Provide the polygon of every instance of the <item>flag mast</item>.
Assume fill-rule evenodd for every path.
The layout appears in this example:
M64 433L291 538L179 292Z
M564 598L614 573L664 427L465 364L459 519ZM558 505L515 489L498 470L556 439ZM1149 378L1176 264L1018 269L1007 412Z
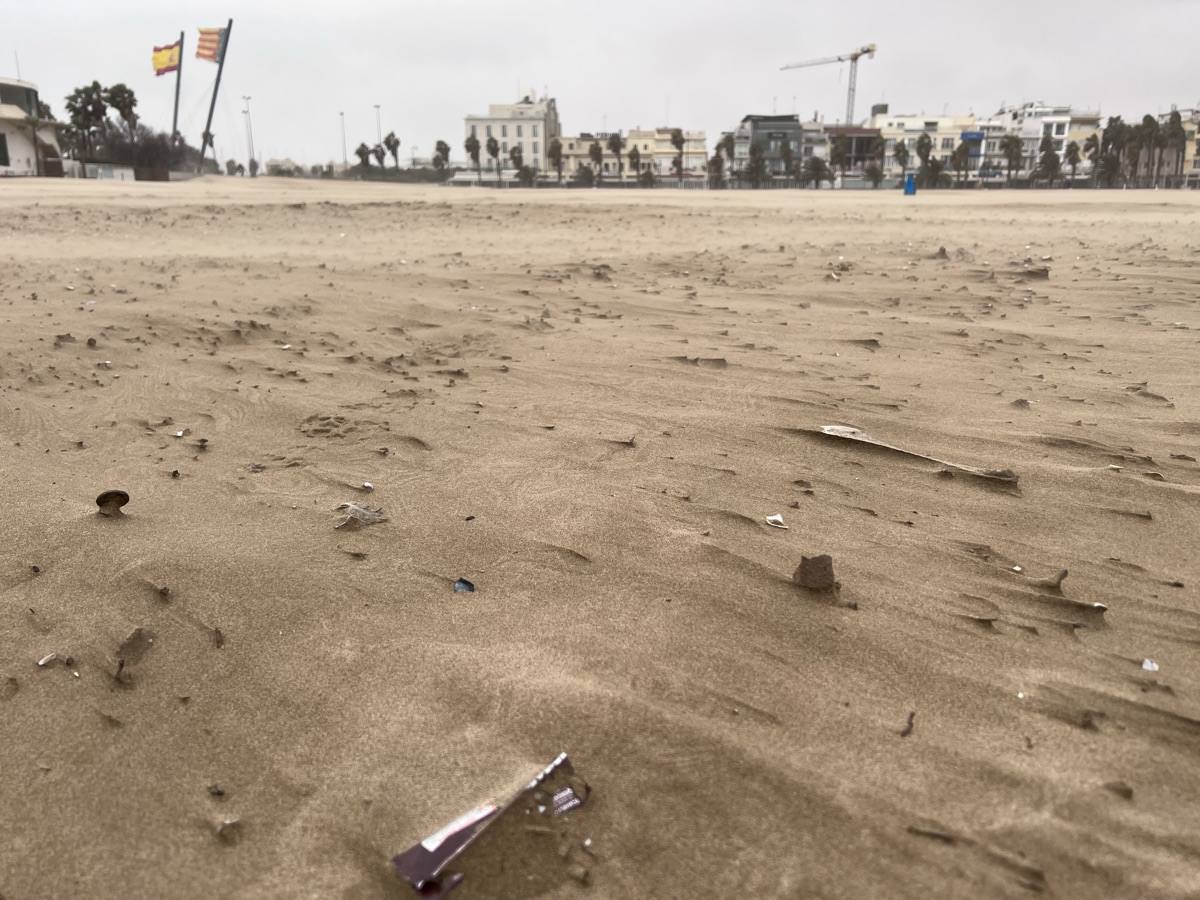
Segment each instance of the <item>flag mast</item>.
M180 136L177 128L181 77L182 63L184 56L184 45L185 33L181 29L179 43L179 61L176 70L177 79L176 81L172 133L172 143L176 142Z
M203 173L204 161L208 146L212 143L211 125L218 93L232 27L232 19L230 17L220 45L220 58L207 120L202 140L202 144L199 171Z

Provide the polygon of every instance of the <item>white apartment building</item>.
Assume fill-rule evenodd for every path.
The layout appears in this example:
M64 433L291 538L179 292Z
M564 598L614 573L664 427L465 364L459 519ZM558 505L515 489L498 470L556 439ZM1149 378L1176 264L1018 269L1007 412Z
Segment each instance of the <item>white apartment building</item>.
M38 119L39 101L36 85L15 79L0 78L0 177L6 176L63 175L63 168L54 122Z
M547 97L536 99L526 95L516 103L504 104L491 104L487 115L470 115L465 118L464 139L474 135L481 145L480 164L486 174L492 162L486 151L488 137L494 137L500 146L500 159L502 167L511 167L510 152L513 146L520 145L524 164L540 172L548 171L547 148L550 141L562 134L555 99Z
M1028 174L1037 167L1042 139L1050 136L1061 161L1069 141L1074 140L1082 146L1081 138L1099 128L1100 115L1098 111L1073 110L1070 105L1051 105L1037 100L1002 108L995 114L980 124L986 133L987 156L997 169L1005 168L1005 163L999 151L999 141L1005 134L1016 134L1021 138L1023 147L1022 172ZM1087 170L1086 164L1080 171Z
M980 146L974 148L969 169L976 172L981 162L983 137L974 114L960 115L935 115L890 113L886 104L876 104L867 126L878 130L885 144L884 172L888 175L899 175L900 167L893 155L897 144L904 143L909 153L908 171L915 171L920 163L917 153L917 142L922 134L927 134L932 142L931 157L938 159L949 167L950 156L961 142Z
M674 129L666 126L653 129L634 129L622 135L624 141L621 162L621 174L624 179L635 178L629 162L629 153L636 146L640 157L639 170L653 172L656 178L671 178L674 174L673 162L679 154L671 140ZM584 165L595 168L589 151L593 143L598 143L603 153L598 175L604 178L616 178L618 169L617 162L609 148L610 133L592 133L584 132L576 136L561 136L564 162L563 169L564 179L570 179ZM683 169L685 176L703 175L706 170L707 159L706 136L704 131L681 130L684 138L683 157ZM548 166L549 174L555 174L552 166Z

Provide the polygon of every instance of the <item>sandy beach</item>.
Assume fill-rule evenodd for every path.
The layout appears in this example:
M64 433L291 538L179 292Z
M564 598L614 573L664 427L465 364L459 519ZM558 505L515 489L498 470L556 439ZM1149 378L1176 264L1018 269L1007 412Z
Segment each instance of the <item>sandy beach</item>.
M1200 879L1200 193L1171 191L851 192L499 191L213 177L182 184L0 183L0 723L0 898L412 897L388 861L482 801L511 794L564 750L592 791L580 809L463 858L466 878L451 898L651 898L1197 897ZM792 581L802 557L830 554L839 588L810 591ZM383 510L384 522L345 525L343 503ZM97 515L97 494L125 490L124 516ZM823 426L854 426L890 449L821 432Z

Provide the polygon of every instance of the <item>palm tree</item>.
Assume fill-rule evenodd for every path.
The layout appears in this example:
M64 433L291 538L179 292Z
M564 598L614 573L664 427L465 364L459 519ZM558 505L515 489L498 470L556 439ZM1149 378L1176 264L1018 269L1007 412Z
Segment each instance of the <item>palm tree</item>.
M929 180L929 176L928 169L933 146L932 140L928 133L922 133L917 141L916 147L916 151L920 161L920 171L918 177L924 186Z
M500 149L499 141L493 136L489 136L486 143L486 150L487 154L492 160L492 164L497 176L497 187L502 186L498 159L499 159Z
M1006 185L1011 183L1014 170L1019 171L1023 158L1024 150L1021 138L1014 134L1007 134L1000 139L999 146L1000 151L1006 162L1007 171L1006 178Z
M464 149L475 168L477 173L477 183L481 183L481 174L480 157L481 147L478 138L472 133L464 142Z
M729 166L729 172L731 180L735 174L734 166L736 142L732 133L726 133L722 138L719 146L722 151Z
M519 174L523 166L523 151L520 143L516 143L510 148L509 155L514 169Z
M558 138L554 138L548 146L547 153L550 164L554 167L557 173L558 182L561 186L563 175L563 170L564 160L562 143Z
M625 141L619 132L614 132L607 138L607 148L613 155L615 159L617 178L618 182L623 181L623 173L622 154L624 149Z
M1178 179L1182 180L1184 159L1187 143L1187 134L1182 122L1181 115L1178 110L1172 110L1165 128L1165 135L1168 145L1175 153L1175 174Z
M940 158L933 157L929 159L926 168L926 172L927 186L934 188L941 187L940 182L945 165Z
M259 170L259 164L256 158L251 158L249 161L249 173L252 178L256 177Z
M883 170L878 163L873 160L864 167L864 175L868 181L872 184L873 188L877 189L882 181L884 176Z
M70 123L76 130L81 147L81 167L86 178L86 159L90 154L93 132L103 126L107 116L107 108L104 91L98 81L94 81L91 85L75 89L65 100L66 109Z
M850 150L849 139L844 135L839 135L833 140L830 150L830 165L835 169L840 169L842 174L843 181L844 183L846 171L850 163Z
M1066 164L1070 167L1071 173L1071 179L1070 186L1074 187L1077 168L1082 159L1080 148L1077 142L1071 140L1066 147L1064 157Z
M233 159L228 159L225 164L226 174L228 176L235 176L237 169L237 162Z
M881 168L886 158L886 144L882 137L876 136L871 143L868 152L868 158L876 161Z
M1053 138L1049 135L1044 135L1039 147L1040 156L1037 168L1036 174L1047 179L1048 187L1052 188L1056 177L1061 174L1061 163L1055 147Z
M638 148L635 144L628 152L628 159L630 168L634 175L635 182L641 171L641 155Z
M435 160L440 159L443 166L449 166L451 149L449 145L444 140L438 140L435 145Z
M765 178L767 169L764 152L760 143L754 141L749 150L749 161L747 172L754 188L759 188Z
M970 153L969 145L963 140L955 149L952 153L950 161L956 172L958 177L958 183L960 188L964 180L969 165Z
M785 139L782 144L781 151L781 159L783 166L785 181L785 186L789 186L789 183L794 162L794 154L790 139Z
M135 128L138 117L135 111L137 104L137 99L133 91L123 83L119 83L106 89L104 96L105 101L110 108L115 109L128 128L131 145L136 154L136 135Z
M906 181L906 174L910 159L910 156L905 139L897 139L893 149L893 157L901 168L901 186L903 187Z
M715 188L723 187L724 162L719 146L716 151L709 159L707 165L710 187Z
M1141 125L1125 126L1122 132L1123 138L1122 155L1127 168L1127 179L1133 181L1135 188L1141 164L1141 158L1143 142Z
M602 181L601 171L602 173L603 150L599 142L594 140L589 148L589 157L592 161L594 168L594 174L596 182Z
M1093 186L1098 183L1099 167L1101 156L1101 145L1099 136L1093 132L1085 141L1083 148L1083 155L1088 159L1091 164L1093 182ZM1074 170L1072 173L1072 179L1074 179Z
M398 169L398 154L401 143L392 130L383 138L383 145L392 156L394 161L394 168Z
M1157 178L1156 151L1159 147L1160 128L1156 118L1149 114L1145 114L1142 120L1141 126L1143 146L1147 152L1146 161L1148 173L1152 175L1152 184L1156 184Z
M386 151L382 144L377 144L372 149L372 153L381 169L383 168L386 156Z
M364 141L354 151L355 155L360 159L361 167L365 170L369 169L372 150Z
M683 153L685 145L685 137L681 129L676 128L671 130L671 142L677 153L674 163L675 169L679 179L680 186L682 186L684 169L684 160Z
M832 180L832 171L826 163L821 157L813 156L807 159L804 165L803 174L805 182L812 181L814 188L819 189L821 180Z

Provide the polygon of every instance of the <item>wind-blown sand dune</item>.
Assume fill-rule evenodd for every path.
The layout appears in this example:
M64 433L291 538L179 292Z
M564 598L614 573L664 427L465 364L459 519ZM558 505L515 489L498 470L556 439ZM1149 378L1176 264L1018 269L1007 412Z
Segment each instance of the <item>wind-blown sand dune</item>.
M497 192L212 178L182 185L0 184L0 503L0 897L407 897L388 860L486 799L511 793L563 750L593 790L584 807L467 855L459 897L1189 897L1200 889L1200 194L1162 192L856 193ZM820 433L821 425L853 425L890 446L961 466L1013 472L1016 483ZM807 591L791 582L802 555L831 554L840 591ZM94 498L108 488L130 493L124 517L99 517ZM387 521L342 529L345 502L382 510Z

